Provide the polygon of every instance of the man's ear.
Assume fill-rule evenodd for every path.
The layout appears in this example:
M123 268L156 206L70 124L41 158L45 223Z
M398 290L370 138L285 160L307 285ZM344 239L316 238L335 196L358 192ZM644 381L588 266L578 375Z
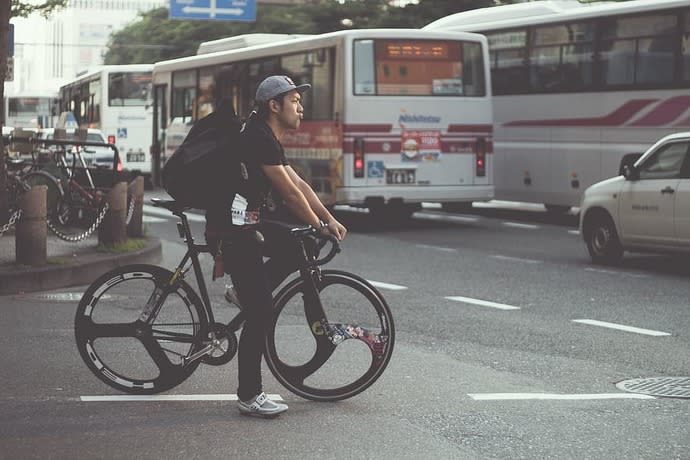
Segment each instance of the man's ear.
M271 99L269 102L269 108L272 112L277 113L280 111L280 106L278 102L274 99Z

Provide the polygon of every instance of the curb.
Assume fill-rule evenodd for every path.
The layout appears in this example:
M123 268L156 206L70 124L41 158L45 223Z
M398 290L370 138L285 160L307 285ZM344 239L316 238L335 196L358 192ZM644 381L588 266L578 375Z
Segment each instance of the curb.
M160 239L148 237L144 248L137 251L121 254L110 254L97 252L95 249L75 255L73 260L64 265L48 265L37 267L14 265L7 270L0 271L0 295L9 295L27 292L43 291L78 285L87 285L104 273L117 267L129 264L140 263L159 264L162 258L162 247Z

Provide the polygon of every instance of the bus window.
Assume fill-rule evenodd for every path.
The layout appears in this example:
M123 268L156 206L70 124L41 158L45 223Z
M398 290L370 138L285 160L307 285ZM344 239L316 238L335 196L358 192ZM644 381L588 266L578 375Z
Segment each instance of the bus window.
M90 112L91 116L89 121L95 124L100 123L100 107L102 94L101 91L101 84L100 79L89 82L90 104Z
M492 79L492 88L495 95L527 93L528 89L528 83L526 61L527 30L504 31L492 34L487 34L491 57Z
M656 14L650 15L608 19L602 22L602 49L601 54L603 78L606 85L623 85L673 82L673 60L674 51L672 35L676 29L677 17L671 14Z
M108 81L108 97L110 106L146 106L151 104L151 74L146 72L133 72L119 73L110 73Z
M360 95L370 94L404 96L481 96L485 95L484 73L480 43L428 40L363 40L355 42L354 50L355 94Z
M211 67L207 67L199 70L199 94L195 101L194 119L197 120L202 118L214 111L215 97L215 87L214 78L215 68Z
M172 85L172 116L173 120L186 123L193 119L193 107L196 96L197 79L196 78L197 70L188 70L190 71L177 72L173 74Z
M310 91L305 92L302 96L302 104L304 108L304 120L330 120L333 116L334 84L332 61L333 62L332 54L334 50L324 48L304 53L282 57L280 63L282 72L290 76L296 84L309 83L313 86Z
M535 28L532 33L531 48L529 63L531 88L534 92L572 90L582 90L592 85L593 44L594 30L592 21L583 23L569 23Z

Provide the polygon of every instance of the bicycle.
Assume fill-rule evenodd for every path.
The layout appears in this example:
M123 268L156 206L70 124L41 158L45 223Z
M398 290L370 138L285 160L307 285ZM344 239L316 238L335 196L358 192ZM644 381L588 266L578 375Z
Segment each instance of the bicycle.
M241 311L227 324L216 322L199 259L201 253L210 252L208 246L195 244L184 208L172 201L151 199L154 206L166 209L181 220L177 224L179 236L186 242L187 251L173 272L160 266L142 264L119 267L101 276L89 286L79 303L75 317L75 336L80 355L92 373L112 388L126 393L153 394L169 390L187 379L200 364L223 365L233 359L238 347L236 333L244 322ZM383 297L371 284L359 276L339 270L321 270L321 266L332 260L340 249L336 238L324 236L312 227L299 227L291 231L301 248L300 274L284 285L274 297L273 308L265 343L265 359L271 372L282 385L299 396L316 401L335 401L352 397L367 389L381 376L392 356L395 332L391 311ZM330 249L325 256L307 254L304 243L307 237L317 237L319 252L330 243ZM191 268L195 276L199 293L184 279Z
M88 163L83 154L88 146L109 147L115 151L114 157L117 158L116 148L107 144L89 141L41 139L44 148L40 155L51 155L54 161L43 165L44 169L28 173L24 179L31 185L47 185L47 224L52 233L65 240L76 242L86 237L98 227L106 212L106 189L96 187ZM130 222L134 208L134 201L132 195L128 193L126 223ZM75 232L72 227L89 230L83 232L79 230ZM118 172L113 169L113 183ZM67 158L68 153L72 155L71 163Z

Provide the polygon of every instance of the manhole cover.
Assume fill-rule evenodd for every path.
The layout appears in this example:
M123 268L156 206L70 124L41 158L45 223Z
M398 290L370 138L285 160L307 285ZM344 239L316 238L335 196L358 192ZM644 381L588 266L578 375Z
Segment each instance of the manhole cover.
M690 377L653 377L647 378L632 379L623 381L616 384L616 387L624 391L662 397L681 398L690 398Z

